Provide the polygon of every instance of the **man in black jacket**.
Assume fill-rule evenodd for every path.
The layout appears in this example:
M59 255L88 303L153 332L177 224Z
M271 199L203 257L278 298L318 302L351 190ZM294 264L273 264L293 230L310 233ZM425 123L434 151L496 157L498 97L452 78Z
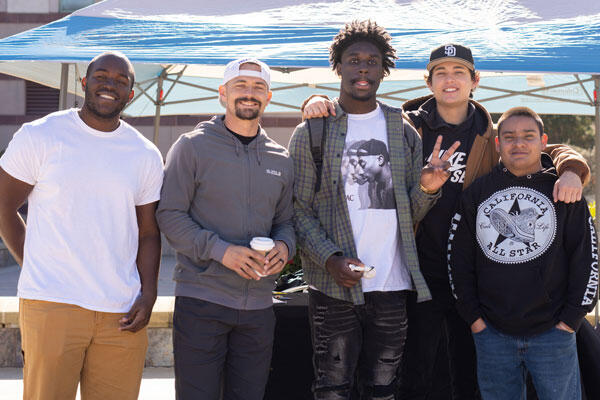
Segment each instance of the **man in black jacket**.
M452 221L448 249L449 273L458 311L471 327L477 351L478 382L483 399L519 399L524 387L525 368L531 373L539 399L581 399L575 333L584 317L594 306L598 283L597 243L593 222L584 199L571 204L552 202L552 194L557 172L541 155L547 141L541 118L529 108L518 107L506 111L499 120L496 146L502 161L491 173L478 179L462 194L459 208Z

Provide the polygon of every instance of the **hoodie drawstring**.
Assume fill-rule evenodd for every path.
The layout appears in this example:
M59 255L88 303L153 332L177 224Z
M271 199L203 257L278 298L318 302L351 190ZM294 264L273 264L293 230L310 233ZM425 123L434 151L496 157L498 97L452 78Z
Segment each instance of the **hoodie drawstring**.
M261 164L261 155L259 143L257 141L256 146L256 154L259 167ZM254 140L258 141L260 138L260 133L259 136Z
M241 156L240 155L240 148L239 146L241 145L238 139L231 135L231 139L233 140L235 147L235 152L237 157Z

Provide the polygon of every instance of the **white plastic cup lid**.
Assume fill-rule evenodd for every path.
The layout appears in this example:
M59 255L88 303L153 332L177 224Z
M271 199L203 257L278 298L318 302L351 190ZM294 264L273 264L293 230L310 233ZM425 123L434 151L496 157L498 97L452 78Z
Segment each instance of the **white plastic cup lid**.
M267 252L273 249L274 245L274 241L270 238L266 237L255 237L251 240L250 244L251 248L258 251L263 251Z

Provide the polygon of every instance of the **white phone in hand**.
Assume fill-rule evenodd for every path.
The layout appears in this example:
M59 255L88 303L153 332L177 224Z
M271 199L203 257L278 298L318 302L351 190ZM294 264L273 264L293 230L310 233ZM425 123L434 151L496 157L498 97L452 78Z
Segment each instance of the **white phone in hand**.
M376 275L376 271L374 266L358 266L353 264L349 264L349 268L353 271L359 272L363 272L363 277L368 279L372 278Z

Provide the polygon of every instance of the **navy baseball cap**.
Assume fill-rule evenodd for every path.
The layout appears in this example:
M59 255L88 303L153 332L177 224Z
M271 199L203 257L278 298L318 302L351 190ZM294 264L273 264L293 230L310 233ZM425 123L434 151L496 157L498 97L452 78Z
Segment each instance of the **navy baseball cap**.
M446 44L432 50L427 68L429 72L436 66L444 62L451 61L459 63L464 65L471 70L475 69L472 53L470 48L457 44Z

